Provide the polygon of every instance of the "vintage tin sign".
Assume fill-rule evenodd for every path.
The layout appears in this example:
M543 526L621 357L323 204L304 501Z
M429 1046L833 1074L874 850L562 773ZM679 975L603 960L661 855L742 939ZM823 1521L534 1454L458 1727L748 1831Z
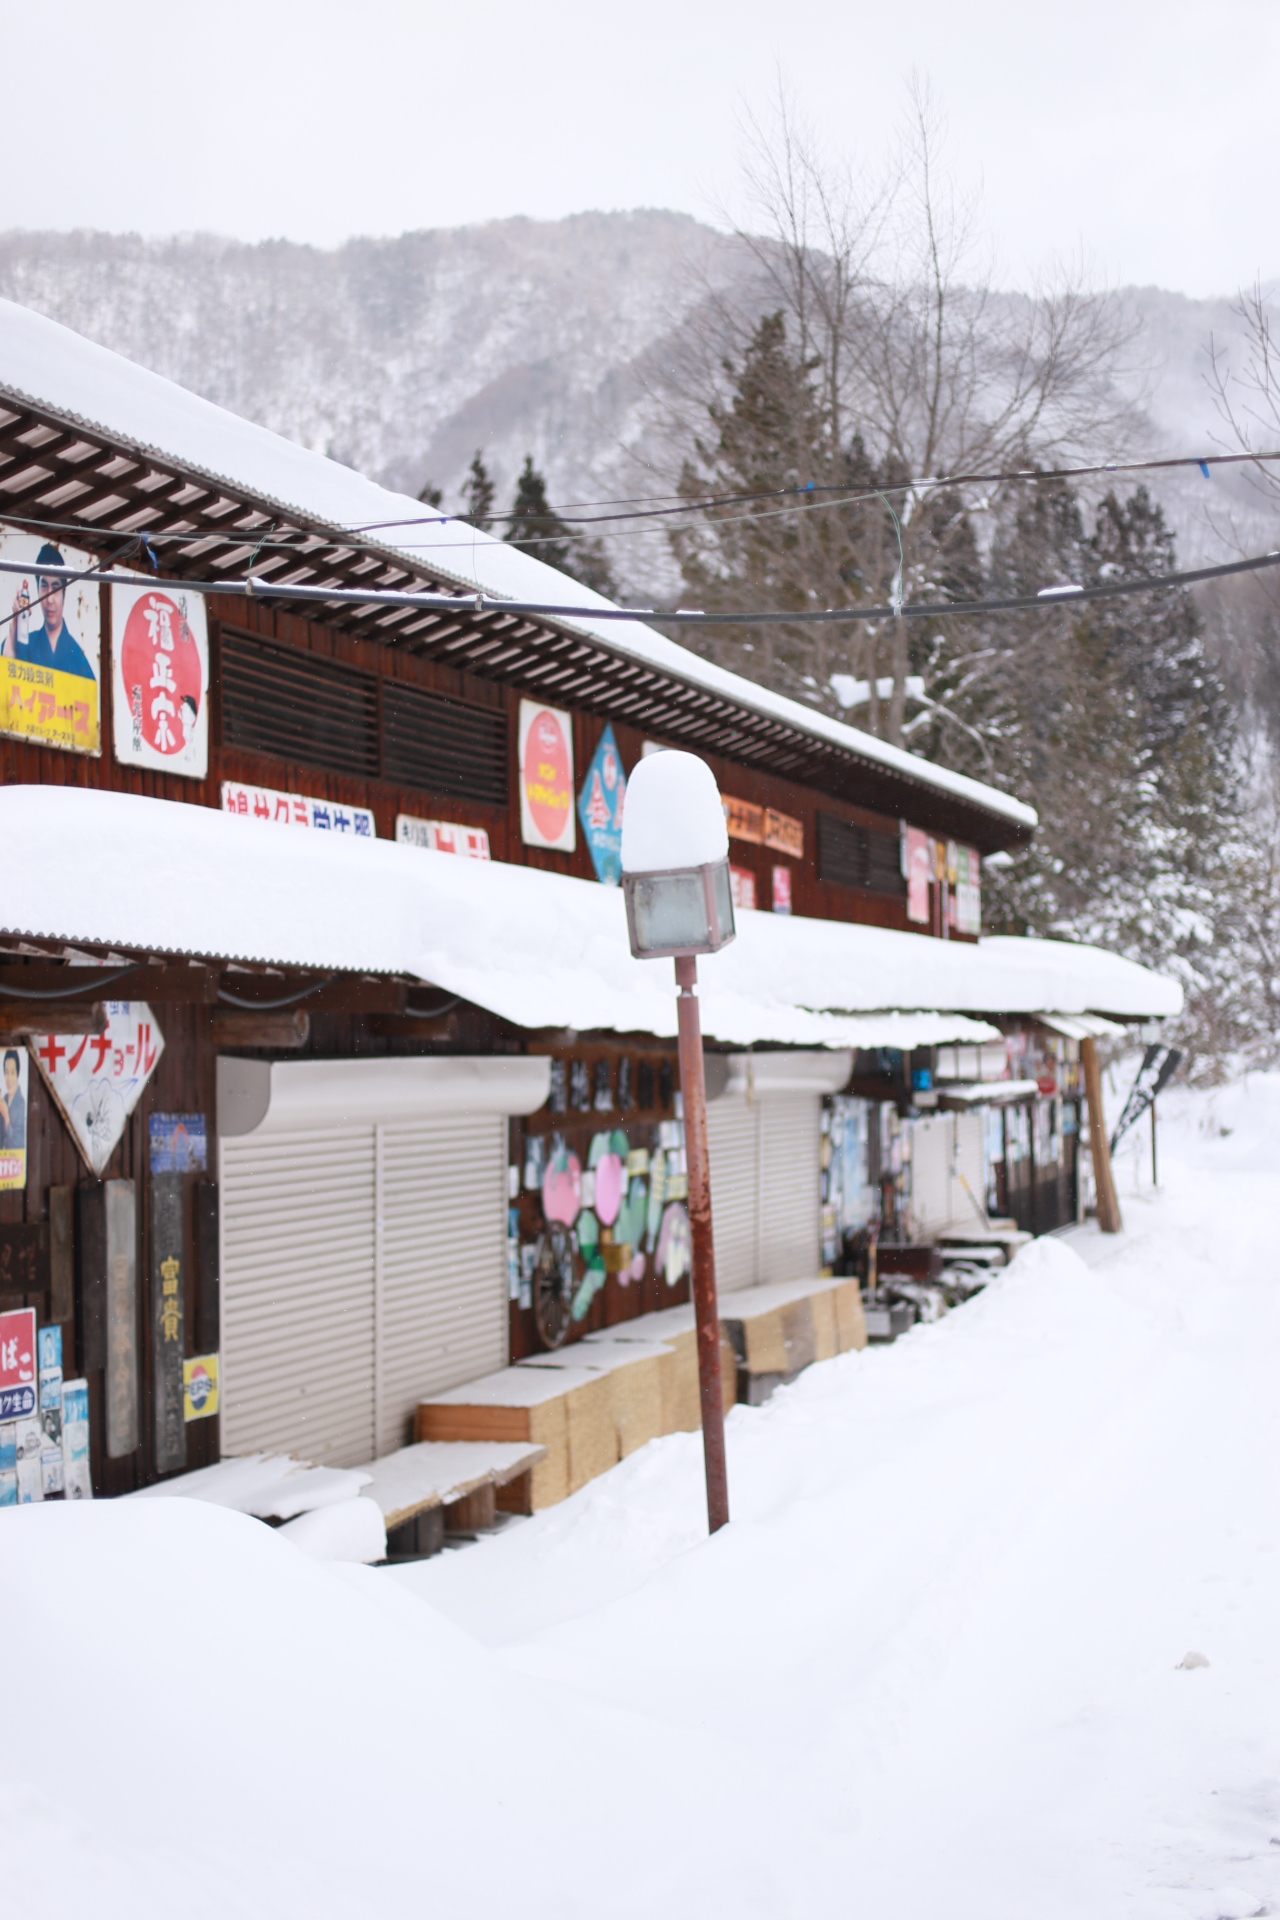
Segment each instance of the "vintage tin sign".
M102 1035L32 1035L32 1048L38 1066L90 1170L97 1176L105 1169L131 1115L163 1052L164 1041L148 1003L107 1001L107 1024Z
M0 1422L31 1418L36 1414L38 1376L36 1314L34 1309L22 1308L0 1313Z
M569 713L522 699L519 711L519 766L522 839L526 844L572 853L576 845L572 724Z
M222 809L243 818L250 818L270 824L330 832L350 838L370 840L377 837L374 816L368 808L346 804L228 781L221 784Z
M623 810L627 783L612 726L606 725L589 766L578 799L578 813L598 880L604 884L614 886L620 883Z
M113 742L117 761L196 778L206 777L208 757L208 645L204 595L187 588L163 590L142 583L138 587L112 586Z
M87 554L8 527L0 527L0 556L30 566L30 572L4 575L0 653L0 730L40 745L95 755L100 754L100 588L88 579L68 582L41 571L41 565L80 568L88 575L96 562Z

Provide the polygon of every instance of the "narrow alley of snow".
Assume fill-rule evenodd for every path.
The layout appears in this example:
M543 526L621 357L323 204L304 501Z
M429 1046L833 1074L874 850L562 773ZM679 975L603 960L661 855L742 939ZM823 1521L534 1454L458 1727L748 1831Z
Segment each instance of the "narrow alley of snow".
M1031 1244L983 1296L896 1344L816 1365L762 1409L735 1408L728 1424L732 1526L706 1540L699 1436L656 1441L562 1505L465 1550L397 1570L321 1566L248 1517L176 1499L19 1508L0 1521L0 1575L11 1621L39 1620L61 1657L10 1661L0 1791L8 1911L329 1916L407 1911L463 1915L875 1915L877 1920L1212 1919L1280 1911L1280 1449L1279 1076L1255 1076L1238 1088L1162 1101L1161 1192L1134 1191L1136 1140L1119 1176L1127 1232L1108 1242L1091 1229Z

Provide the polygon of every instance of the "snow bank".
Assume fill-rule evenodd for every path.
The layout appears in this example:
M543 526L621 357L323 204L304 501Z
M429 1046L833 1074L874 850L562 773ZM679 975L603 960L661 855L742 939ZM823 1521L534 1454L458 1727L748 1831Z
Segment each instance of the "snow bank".
M384 1558L386 1551L386 1531L381 1510L372 1498L357 1496L304 1513L281 1527L281 1534L289 1543L317 1560L369 1564Z

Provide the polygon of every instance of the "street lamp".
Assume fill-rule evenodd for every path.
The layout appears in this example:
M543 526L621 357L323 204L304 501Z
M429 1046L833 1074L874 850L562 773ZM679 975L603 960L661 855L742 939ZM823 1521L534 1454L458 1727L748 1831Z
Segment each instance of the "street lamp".
M695 755L668 749L642 758L632 774L626 792L621 851L622 880L632 954L638 958L675 957L680 1074L683 1099L694 1300L709 1528L713 1533L728 1522L728 1496L706 1124L705 1080L696 984L696 955L716 952L736 937L729 877L728 838L719 792L709 766Z

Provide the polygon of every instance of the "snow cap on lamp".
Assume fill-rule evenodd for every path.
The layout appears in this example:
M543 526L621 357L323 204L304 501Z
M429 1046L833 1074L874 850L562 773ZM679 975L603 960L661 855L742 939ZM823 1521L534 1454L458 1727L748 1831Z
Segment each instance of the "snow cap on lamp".
M632 953L637 957L685 956L715 952L733 939L735 932L729 882L728 837L720 795L711 769L697 756L674 749L645 756L633 771L627 789L621 846L622 875Z

